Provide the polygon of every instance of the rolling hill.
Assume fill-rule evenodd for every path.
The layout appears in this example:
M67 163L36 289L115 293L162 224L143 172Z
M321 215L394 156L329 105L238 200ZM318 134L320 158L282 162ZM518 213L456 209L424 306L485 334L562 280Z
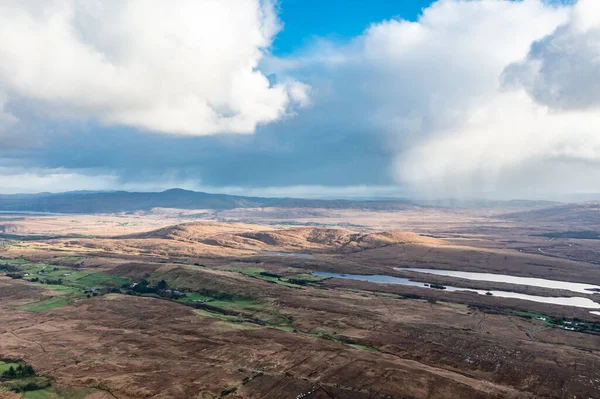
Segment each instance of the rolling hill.
M411 206L410 202L402 200L370 201L333 200L249 197L220 194L214 194L177 189L173 189L161 192L128 192L124 191L104 192L71 192L56 194L14 195L0 195L0 212L38 212L61 213L105 213L130 212L155 208L204 209L222 210L240 208L279 207L292 208L358 209L387 210L404 209Z

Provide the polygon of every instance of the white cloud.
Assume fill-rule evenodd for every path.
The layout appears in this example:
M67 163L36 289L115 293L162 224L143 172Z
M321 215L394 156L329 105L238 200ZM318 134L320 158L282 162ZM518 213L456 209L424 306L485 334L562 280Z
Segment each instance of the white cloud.
M21 168L0 167L0 180L1 194L33 193L46 192L63 192L73 190L104 190L113 189L118 180L116 176L108 175L89 175L63 169L32 169L24 170Z
M10 126L14 125L18 120L15 116L5 110L5 106L8 99L6 95L0 92L0 132L7 130Z
M574 6L556 6L545 0L440 0L425 10L417 21L392 20L375 23L344 46L322 40L301 53L286 59L269 56L267 50L280 26L269 2L256 0L214 0L165 2L157 0L47 0L0 0L0 93L0 119L15 121L9 113L25 103L46 115L61 117L92 117L108 123L132 125L151 130L191 134L207 134L231 131L251 133L258 126L294 113L288 124L271 124L268 134L286 129L283 139L269 143L269 148L289 148L305 155L306 165L333 175L341 172L315 168L323 160L315 159L312 141L342 148L342 155L362 153L367 163L380 156L386 160L367 164L381 175L392 175L401 187L432 196L454 196L535 197L593 190L600 178L600 0L581 0ZM297 186L291 175L288 188L264 188L262 192L312 194L327 191L323 186ZM258 64L265 73L276 73L280 84L271 87L265 75L256 69ZM122 185L114 175L105 185L113 187ZM387 171L381 166L389 157L395 160ZM389 180L372 178L384 187ZM200 188L193 182L185 182L185 187ZM240 155L235 150L222 157ZM167 179L168 185L181 185Z
M531 46L530 52L525 60L511 65L506 69L504 80L507 85L522 85L533 98L541 104L558 109L576 109L600 106L600 3L596 0L580 0L574 9L571 20L566 24L561 26L552 33Z
M600 177L600 110L591 106L600 104L600 43L598 33L600 22L600 3L596 0L580 0L576 6L557 6L541 0L441 0L424 10L418 21L391 20L372 25L349 45L328 51L325 57L318 49L327 47L322 44L292 60L277 60L271 65L292 74L299 70L305 74L318 66L327 78L310 82L315 92L327 92L334 102L345 104L344 114L348 121L347 130L360 119L368 120L367 128L384 141L396 159L391 171L399 183L416 191L421 195L442 196L533 196L586 191L595 185ZM325 103L321 98L313 100L315 109Z
M304 101L300 86L294 83L271 86L257 66L279 29L279 23L270 0L96 0L48 0L44 1L0 0L0 91L7 93L9 101L24 103L50 117L77 117L96 118L104 123L128 125L154 131L201 135L225 132L252 133L258 124L274 121L285 115L292 102L299 98Z

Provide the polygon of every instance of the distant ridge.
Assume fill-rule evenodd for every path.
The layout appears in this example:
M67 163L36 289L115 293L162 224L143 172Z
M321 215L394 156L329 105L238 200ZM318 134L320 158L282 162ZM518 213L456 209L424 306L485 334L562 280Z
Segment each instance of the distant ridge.
M223 194L215 194L175 188L160 192L94 191L75 191L60 193L18 194L0 194L0 213L16 213L20 212L39 213L72 214L115 213L125 212L146 211L156 208L170 208L192 210L198 209L225 210L239 208L262 208L266 207L285 208L355 209L372 210L403 210L414 208L495 208L518 211L560 205L558 202L521 200L503 201L479 200L439 200L379 199L368 200L358 199L316 199L251 197Z
M548 207L537 209L507 213L499 217L510 220L525 220L551 223L562 223L566 224L575 221L580 224L586 225L593 224L597 225L600 224L600 201L572 204L562 204L558 206Z
M161 192L130 192L122 191L100 192L71 192L52 194L48 193L32 194L0 195L0 212L36 212L81 214L130 212L148 210L155 208L200 209L224 210L238 208L278 207L287 208L361 209L378 210L388 210L405 209L415 205L411 202L406 200L379 200L369 201L274 198L250 197L189 191L181 189L171 189Z

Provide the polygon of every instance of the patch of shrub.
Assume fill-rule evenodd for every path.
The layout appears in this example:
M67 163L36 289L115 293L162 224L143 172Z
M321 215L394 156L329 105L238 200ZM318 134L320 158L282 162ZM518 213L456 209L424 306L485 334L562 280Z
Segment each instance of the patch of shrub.
M47 388L51 385L51 381L47 377L43 377L33 377L22 379L17 379L1 384L0 387L11 391L19 393L31 391L35 391Z
M231 386L233 387L226 388L226 389L222 391L220 396L223 397L228 395L237 391L237 386Z
M0 265L0 271L9 272L17 272L20 270L16 267L11 265L6 263L7 264L4 264Z
M259 275L267 277L278 278L282 277L281 276L267 271L262 271L264 272L260 272Z
M54 285L61 285L63 284L63 280L59 278L60 279L46 279L42 281L43 284Z
M430 287L434 289L436 289L445 290L446 288L445 286L438 284L433 283L429 285L431 286Z
M302 279L301 279L292 278L288 279L288 282L292 284L299 285L303 286L309 284L310 282L310 281Z

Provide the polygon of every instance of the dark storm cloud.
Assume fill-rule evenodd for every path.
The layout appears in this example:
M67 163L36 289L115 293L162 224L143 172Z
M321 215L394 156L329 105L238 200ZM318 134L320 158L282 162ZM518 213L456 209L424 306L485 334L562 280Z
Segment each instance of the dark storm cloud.
M61 169L72 170L82 174L117 174L122 182L139 182L166 179L173 181L190 181L209 186L263 187L297 185L328 185L341 186L370 184L383 185L393 182L387 173L392 154L363 127L357 126L354 130L342 127L335 121L323 124L324 115L313 110L304 110L304 114L272 125L260 127L254 135L227 135L191 137L153 134L128 128L112 128L84 123L75 123L44 127L45 133L28 133L24 126L20 142L28 141L28 146L5 146L0 149L0 156L4 165L41 168L50 170ZM30 116L29 123L35 125Z

